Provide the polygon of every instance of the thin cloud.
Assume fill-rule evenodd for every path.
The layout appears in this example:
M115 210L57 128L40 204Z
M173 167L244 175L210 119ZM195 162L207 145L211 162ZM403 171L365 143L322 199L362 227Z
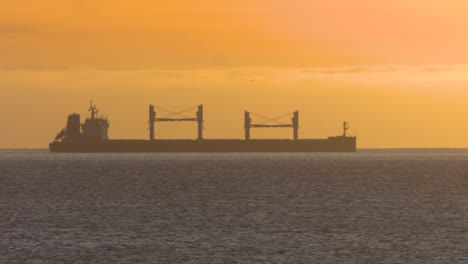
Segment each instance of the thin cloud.
M56 76L69 80L77 78L78 83L82 79L102 82L108 80L119 80L126 83L133 83L137 86L142 84L151 85L158 85L169 82L175 86L188 86L199 83L209 84L214 83L221 86L227 86L243 83L251 84L254 79L256 84L265 87L285 84L291 84L292 89L296 83L299 86L320 81L348 84L357 84L385 86L397 86L434 87L439 86L464 88L468 83L468 64L433 64L416 66L394 65L343 67L303 68L252 68L210 69L183 70L139 69L86 68L76 68L61 66L46 66L22 65L0 66L0 72L16 72L22 76L29 73L44 73L52 79Z
M383 65L367 66L345 67L312 68L308 68L302 71L305 73L316 74L328 74L332 75L337 74L371 74L386 73L390 73L407 72L405 73L424 72L436 73L443 72L451 72L468 71L468 64L432 64L430 65L409 66L401 65Z
M19 34L23 35L27 35L34 34L40 32L40 31L39 27L31 25L20 24L4 23L0 23L0 34L3 35L19 35Z

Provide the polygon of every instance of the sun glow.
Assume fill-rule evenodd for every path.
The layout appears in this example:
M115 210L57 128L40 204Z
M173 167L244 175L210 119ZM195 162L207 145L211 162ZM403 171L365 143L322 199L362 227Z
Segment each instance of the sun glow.
M0 2L0 120L7 129L1 129L0 147L44 147L62 126L68 113L81 112L84 116L89 99L95 99L102 111L108 114L111 122L110 135L114 138L147 138L146 107L150 103L177 110L204 102L207 116L206 133L208 137L242 138L242 111L247 110L272 115L299 109L301 113L301 137L325 137L339 133L341 123L345 118L352 126L351 132L359 132L359 147L468 147L468 126L464 122L468 97L468 37L465 33L468 25L465 15L468 3L460 0L430 1L317 1L242 0L238 1L127 1L115 0L93 1L24 0ZM184 128L173 130L162 128L161 137L191 137ZM260 137L286 137L282 132L261 132ZM31 130L35 130L34 137L24 136Z

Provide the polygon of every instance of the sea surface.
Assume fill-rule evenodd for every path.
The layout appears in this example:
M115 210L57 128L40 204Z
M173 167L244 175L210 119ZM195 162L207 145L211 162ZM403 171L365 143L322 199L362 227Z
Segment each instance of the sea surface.
M46 151L5 151L0 151L0 263L305 263L468 263L468 150L367 150L345 154L72 154L53 154Z

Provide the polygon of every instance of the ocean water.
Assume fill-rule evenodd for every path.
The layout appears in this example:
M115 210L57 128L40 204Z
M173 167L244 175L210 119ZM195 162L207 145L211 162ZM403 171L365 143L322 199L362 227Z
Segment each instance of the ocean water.
M468 263L468 150L403 150L383 151L370 150L346 154L55 154L44 151L0 151L0 263L451 263Z

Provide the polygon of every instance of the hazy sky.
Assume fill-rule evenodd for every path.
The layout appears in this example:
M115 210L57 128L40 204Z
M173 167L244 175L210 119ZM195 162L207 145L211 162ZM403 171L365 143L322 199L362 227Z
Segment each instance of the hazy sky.
M151 103L176 110L203 103L206 109L205 137L220 138L241 138L243 134L243 110L273 116L296 110L300 111L300 138L324 137L341 133L341 123L345 118L352 125L351 132L358 134L358 147L468 147L468 1L464 0L426 1L418 0L358 0L354 1L274 0L199 1L111 0L0 0L0 142L0 148L33 147L45 148L63 126L69 113L80 112L85 118L90 98L94 98L103 114L108 115L111 123L110 134L111 138L147 138L147 105ZM157 130L157 138L196 138L196 124L165 124ZM289 130L253 130L253 137L292 137Z

